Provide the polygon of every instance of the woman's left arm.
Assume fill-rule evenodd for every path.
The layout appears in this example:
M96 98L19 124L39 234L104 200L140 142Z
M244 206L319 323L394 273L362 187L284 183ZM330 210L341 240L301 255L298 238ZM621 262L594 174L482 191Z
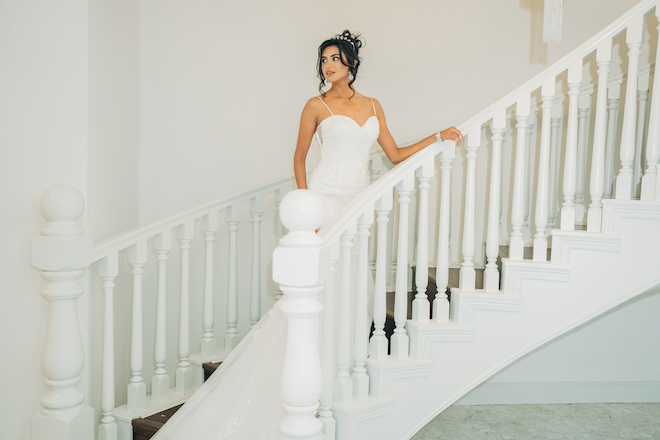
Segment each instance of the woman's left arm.
M417 152L437 141L436 133L416 143L406 147L398 148L393 138L388 129L383 109L378 101L374 99L376 109L376 113L379 121L380 129L380 133L378 139L378 143L384 151L386 155L394 165L398 164L412 155ZM459 147L461 144L461 139L464 137L460 131L453 126L440 132L440 136L443 141L448 140L455 140Z

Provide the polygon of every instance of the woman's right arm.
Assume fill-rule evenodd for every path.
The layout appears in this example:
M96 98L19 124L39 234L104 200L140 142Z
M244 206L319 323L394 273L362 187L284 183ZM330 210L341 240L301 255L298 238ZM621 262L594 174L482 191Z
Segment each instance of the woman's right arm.
M305 165L307 154L309 150L314 132L316 130L318 109L317 103L321 104L315 97L308 101L303 110L301 117L299 132L294 157L294 173L296 182L298 189L307 189L307 178Z

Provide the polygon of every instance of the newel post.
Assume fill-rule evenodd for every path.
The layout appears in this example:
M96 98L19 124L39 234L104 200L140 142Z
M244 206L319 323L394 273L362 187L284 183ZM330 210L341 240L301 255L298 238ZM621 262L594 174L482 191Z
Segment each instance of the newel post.
M57 185L48 189L42 197L40 207L42 215L49 223L41 232L41 236L32 241L32 266L41 271L41 275L48 283L40 292L48 302L48 320L41 362L41 368L45 378L45 383L49 390L41 399L41 413L32 419L31 440L86 440L94 437L94 410L85 404L86 395L77 388L85 363L85 355L78 318L77 300L85 291L78 281L92 261L93 243L91 238L83 235L83 228L75 224L84 212L84 198L76 188L66 185Z
M281 378L281 396L287 415L280 423L282 438L289 440L297 439L314 440L325 438L322 433L323 423L315 416L318 408L322 385L322 374L318 343L318 317L324 306L317 300L328 274L329 256L328 248L320 245L322 239L314 232L322 223L323 209L322 203L317 195L308 190L293 190L283 198L280 207L280 220L290 232L280 240L280 244L273 253L273 280L279 284L284 296L281 310L288 318L288 331Z

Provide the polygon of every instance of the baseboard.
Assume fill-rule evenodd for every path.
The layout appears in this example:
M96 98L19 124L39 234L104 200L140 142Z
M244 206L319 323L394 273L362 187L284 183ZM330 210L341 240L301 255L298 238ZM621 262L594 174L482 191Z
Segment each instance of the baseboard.
M476 388L457 401L455 405L517 404L590 403L660 403L660 381L615 381L613 382L505 382L485 383Z

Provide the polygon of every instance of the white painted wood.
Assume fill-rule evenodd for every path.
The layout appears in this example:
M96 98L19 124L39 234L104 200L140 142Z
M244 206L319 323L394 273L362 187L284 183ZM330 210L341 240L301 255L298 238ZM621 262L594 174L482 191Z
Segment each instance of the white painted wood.
M532 235L530 225L530 219L533 188L532 180L533 176L531 175L534 171L535 149L535 144L532 144L532 136L535 130L535 108L530 108L530 115L528 118L528 125L525 134L526 158L525 173L524 196L524 212L522 228L523 240L525 244L532 242Z
M582 78L582 58L571 66L568 71L569 103L569 107L567 119L567 124L566 145L564 155L564 164L563 171L564 175L563 182L563 190L564 200L561 210L561 215L560 226L562 230L575 230L575 199L577 179L577 153L578 131L578 109L579 89Z
M395 323L395 329L390 341L391 345L391 352L392 356L401 359L407 358L409 353L409 338L405 329L405 324L407 317L408 275L408 227L410 194L414 187L414 171L402 177L404 178L397 186L397 190L399 195L399 201L397 257L394 319Z
M584 203L584 197L586 182L587 148L589 128L589 122L591 94L581 94L578 100L578 138L576 162L576 183L575 206L575 217L576 223L584 224L586 217L586 211Z
M546 234L546 228L548 224L548 217L550 170L551 125L553 101L555 92L555 78L551 78L543 84L541 89L542 103L541 140L540 145L538 166L537 187L535 215L534 219L536 232L533 244L533 261L544 262L547 260L548 241Z
M184 395L190 393L192 389L193 370L190 364L190 300L189 296L190 282L190 243L194 236L194 221L190 220L178 226L177 233L180 242L181 256L180 289L179 320L179 329L178 350L179 362L175 379L176 393Z
M621 168L616 179L615 199L626 200L631 200L633 172L632 167L635 151L637 108L636 104L637 96L637 86L640 51L643 40L643 25L645 21L644 16L641 14L634 17L628 22L626 32L626 42L628 46L628 66L626 92L620 150L620 156Z
M273 253L273 280L281 285L285 297L280 307L287 319L287 337L282 368L280 391L284 408L288 414L279 423L282 440L322 439L323 422L316 417L322 390L322 377L321 364L319 356L318 317L324 307L317 299L326 281L328 266L328 246L319 246L320 240L315 231L321 224L323 216L323 205L319 197L309 190L294 190L283 199L281 217L284 226L290 231ZM305 272L305 281L301 280L300 271Z
M462 244L462 253L463 261L459 273L459 286L461 290L471 291L475 290L476 274L474 267L475 239L476 193L476 168L477 150L480 144L481 138L481 126L467 133L466 159L467 163L464 210L464 218Z
M322 357L322 388L320 402L319 418L323 423L323 433L327 439L335 439L336 423L332 412L333 390L334 366L334 335L336 330L334 327L334 301L336 265L340 253L339 244L339 240L335 240L329 247L329 255L328 276L325 284L323 300L324 308L323 312Z
M525 196L524 181L526 162L525 158L526 152L526 132L530 110L530 98L529 94L525 94L519 100L516 105L516 136L517 142L516 147L514 171L513 188L511 204L511 219L512 231L509 240L509 258L513 260L523 260L524 241L522 231L524 211L524 194Z
M376 248L377 226L375 222L372 228L372 233L370 237L369 244L369 263L370 271L375 275L376 266L377 252ZM379 156L380 157L371 158L369 167L370 173L371 183L375 182L379 177L381 173L383 165L383 159Z
M390 229L391 236L389 241L390 245L389 247L390 251L389 256L389 260L390 270L388 282L388 291L393 291L396 287L397 261L398 251L398 241L399 219L399 210L398 197L395 197L393 204L393 208L391 226L391 231ZM394 192L398 195L397 189L395 186Z
M139 411L145 409L146 395L146 385L143 380L142 373L144 365L143 344L143 307L142 290L144 267L147 261L147 240L141 240L129 248L129 261L132 265L133 285L132 319L131 336L131 343L130 366L132 374L131 380L127 388L127 409L130 411Z
M595 120L594 125L594 135L591 161L590 184L590 195L591 201L588 212L587 221L587 231L592 232L600 232L601 228L602 210L602 200L604 192L605 183L606 161L605 162L607 119L607 84L611 61L612 45L610 39L605 39L602 44L598 46L596 57L598 68L598 85Z
M218 211L213 211L203 217L202 224L202 230L205 236L205 256L204 279L203 320L203 334L201 342L200 351L202 358L210 360L216 355L217 343L213 330L215 321L214 275L214 247L215 235L218 230Z
M555 228L558 209L557 202L560 153L561 133L562 119L560 115L562 114L562 105L554 104L551 113L551 144L549 168L549 184L548 207L548 222L546 235L550 235L551 231Z
M649 72L645 72L638 77L638 107L637 128L635 152L633 166L633 198L640 199L641 189L641 182L643 166L644 144L646 129L646 120L647 106L649 91Z
M427 295L428 279L428 223L429 211L428 207L429 189L430 188L429 181L434 174L434 158L429 158L424 163L417 171L417 175L419 180L419 205L416 268L416 274L415 283L417 292L412 305L412 319L421 323L428 323L430 319L430 303Z
M488 214L486 246L486 254L487 262L484 272L484 276L483 287L485 291L494 292L499 291L499 270L497 264L497 260L500 245L498 217L501 200L501 185L502 177L501 173L502 165L502 146L506 125L506 113L504 109L495 115L491 121L492 143L491 171L489 191Z
M226 210L226 222L228 226L229 244L228 275L227 308L227 331L225 337L225 350L228 352L234 349L239 341L237 329L238 315L238 274L237 261L238 257L237 250L237 235L238 227L241 217L241 203L230 206Z
M338 369L334 384L334 389L333 400L340 403L349 403L352 399L352 382L350 377L351 327L351 271L351 255L353 248L353 239L356 234L356 224L352 223L346 231L341 235L340 242L342 261L341 297L340 300L338 339L337 365Z
M368 350L369 335L371 324L368 311L368 279L371 275L368 263L368 244L370 232L369 230L374 221L374 205L367 205L365 211L358 220L357 233L359 241L359 250L357 272L357 291L355 295L354 351L354 366L351 378L353 385L353 397L358 400L367 398L369 394L369 379L367 375L365 366Z
M44 192L40 204L41 214L49 223L41 231L41 235L31 242L31 262L33 267L41 271L41 276L47 283L41 290L41 295L48 303L48 318L41 359L41 368L48 391L41 397L41 413L32 418L29 437L34 440L82 440L94 437L94 410L86 405L86 395L78 387L85 364L85 352L80 330L77 302L85 290L78 282L92 261L93 243L91 238L83 235L83 228L75 224L84 212L84 198L76 188L66 185L55 185Z
M284 234L284 228L280 220L279 212L281 201L286 193L285 189L279 188L274 191L275 213L275 218L276 226L275 224L276 232L276 240L278 241ZM281 299L282 292L278 285L276 289L275 301Z
M250 212L252 217L253 235L251 279L251 294L250 309L251 325L254 326L261 318L261 227L262 217L265 207L265 200L263 195L259 195L250 200Z
M654 96L652 96L651 103L646 151L646 157L647 167L643 176L641 187L641 200L648 201L656 200L658 196L657 188L656 184L660 182L657 178L658 173L657 168L660 155L660 75L654 74L653 84ZM660 44L656 44L656 60L660 59ZM660 8L656 8L655 15L660 20ZM660 32L660 23L658 27L658 32ZM655 98L658 94L658 99Z
M114 289L115 285L114 281L118 273L118 252L111 253L99 262L99 273L103 281L104 299L103 351L102 366L101 405L102 416L100 425L98 427L98 440L117 440L117 426L113 412L115 405L115 391L114 354Z
M154 242L154 247L158 254L158 278L157 291L155 343L154 360L156 365L156 369L151 382L152 402L162 402L168 400L169 388L169 377L165 368L167 351L166 352L167 344L166 340L167 336L167 321L166 304L167 292L166 287L168 254L172 245L172 230L168 229L156 236Z
M375 283L374 290L374 331L370 341L369 357L374 360L379 361L383 361L387 359L388 353L388 341L385 334L384 329L386 318L386 291L387 277L386 270L388 223L388 215L393 206L393 189L389 189L375 204L375 208L377 212L378 234Z
M438 225L438 244L436 262L436 284L438 291L433 302L433 321L436 323L446 323L449 319L449 302L446 293L446 289L448 285L450 256L450 216L451 194L451 172L455 149L450 150L445 150L440 156L441 168L440 207Z
M615 147L617 143L618 111L619 107L620 91L621 85L617 84L608 88L608 123L606 144L605 161L604 184L603 198L608 199L612 198L614 181L614 167Z

